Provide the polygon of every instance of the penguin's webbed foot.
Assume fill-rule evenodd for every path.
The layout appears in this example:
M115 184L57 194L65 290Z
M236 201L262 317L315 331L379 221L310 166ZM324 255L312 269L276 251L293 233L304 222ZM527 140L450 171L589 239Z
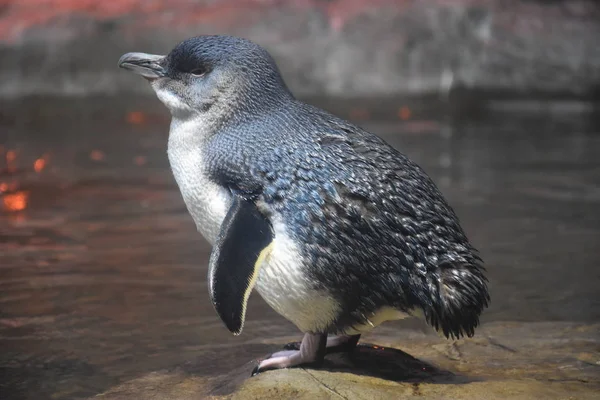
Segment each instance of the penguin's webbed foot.
M330 337L327 338L326 347L326 354L338 353L343 352L352 352L357 345L360 338L360 334L356 335L342 335ZM301 342L292 342L284 345L284 350L299 350Z
M268 358L260 362L253 370L252 376L268 370L297 367L301 366L318 367L322 365L326 350L327 338L327 334L314 334L306 333L298 350L288 350L274 353Z

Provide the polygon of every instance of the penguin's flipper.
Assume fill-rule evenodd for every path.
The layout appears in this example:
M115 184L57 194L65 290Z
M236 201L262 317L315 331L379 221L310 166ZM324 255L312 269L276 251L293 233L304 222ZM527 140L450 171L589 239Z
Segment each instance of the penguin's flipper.
M229 330L235 335L240 335L244 323L247 302L258 275L261 265L270 252L274 235L269 221L257 208L254 202L234 195L232 204L221 226L221 230L213 248L209 263L209 271L208 275L210 298L218 314Z

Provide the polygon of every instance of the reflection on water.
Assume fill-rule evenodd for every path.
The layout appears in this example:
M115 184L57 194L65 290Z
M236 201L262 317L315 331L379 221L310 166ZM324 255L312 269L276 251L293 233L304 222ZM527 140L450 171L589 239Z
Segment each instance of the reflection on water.
M210 248L195 231L169 171L165 154L169 118L155 99L37 100L3 103L0 108L0 374L0 390L17 398L70 398L95 394L126 378L200 358L205 361L194 373L213 376L267 353L267 344L298 338L296 329L269 309L256 295L251 298L244 334L236 338L227 333L208 302L206 271ZM489 269L492 305L482 320L591 321L599 320L600 244L600 130L591 114L506 113L463 117L458 113L431 113L422 107L397 103L388 110L365 102L365 106L342 111L407 153L429 172L455 208L475 246L480 249ZM397 324L409 329L426 330L419 322L405 321Z

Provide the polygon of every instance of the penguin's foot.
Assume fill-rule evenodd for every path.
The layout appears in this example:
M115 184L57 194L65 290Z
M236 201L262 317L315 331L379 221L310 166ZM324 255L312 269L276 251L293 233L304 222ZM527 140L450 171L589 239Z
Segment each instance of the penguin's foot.
M327 338L326 347L326 354L329 354L343 352L349 352L353 351L357 344L360 338L360 334L355 335L342 335L330 337ZM292 342L284 345L284 350L300 350L300 342Z
M317 367L321 366L326 352L327 338L327 334L312 334L306 333L303 338L299 350L288 350L274 353L266 359L261 361L258 366L253 369L252 376L268 370L305 366Z

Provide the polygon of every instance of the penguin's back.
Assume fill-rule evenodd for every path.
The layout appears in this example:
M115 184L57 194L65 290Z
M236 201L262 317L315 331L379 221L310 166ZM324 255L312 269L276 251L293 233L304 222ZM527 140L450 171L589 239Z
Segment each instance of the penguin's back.
M455 214L432 181L421 168L376 136L321 110L296 101L284 109L271 112L228 135L215 136L211 145L213 179L230 182L241 192L257 198L257 203L264 213L284 225L287 238L295 245L297 265L293 266L296 280L302 279L311 294L320 293L332 300L330 308L336 310L327 328L328 332L347 332L358 326L370 325L376 315L390 309L405 314L421 309L430 323L448 335L472 334L480 312L487 304L487 287L480 258L468 241Z

